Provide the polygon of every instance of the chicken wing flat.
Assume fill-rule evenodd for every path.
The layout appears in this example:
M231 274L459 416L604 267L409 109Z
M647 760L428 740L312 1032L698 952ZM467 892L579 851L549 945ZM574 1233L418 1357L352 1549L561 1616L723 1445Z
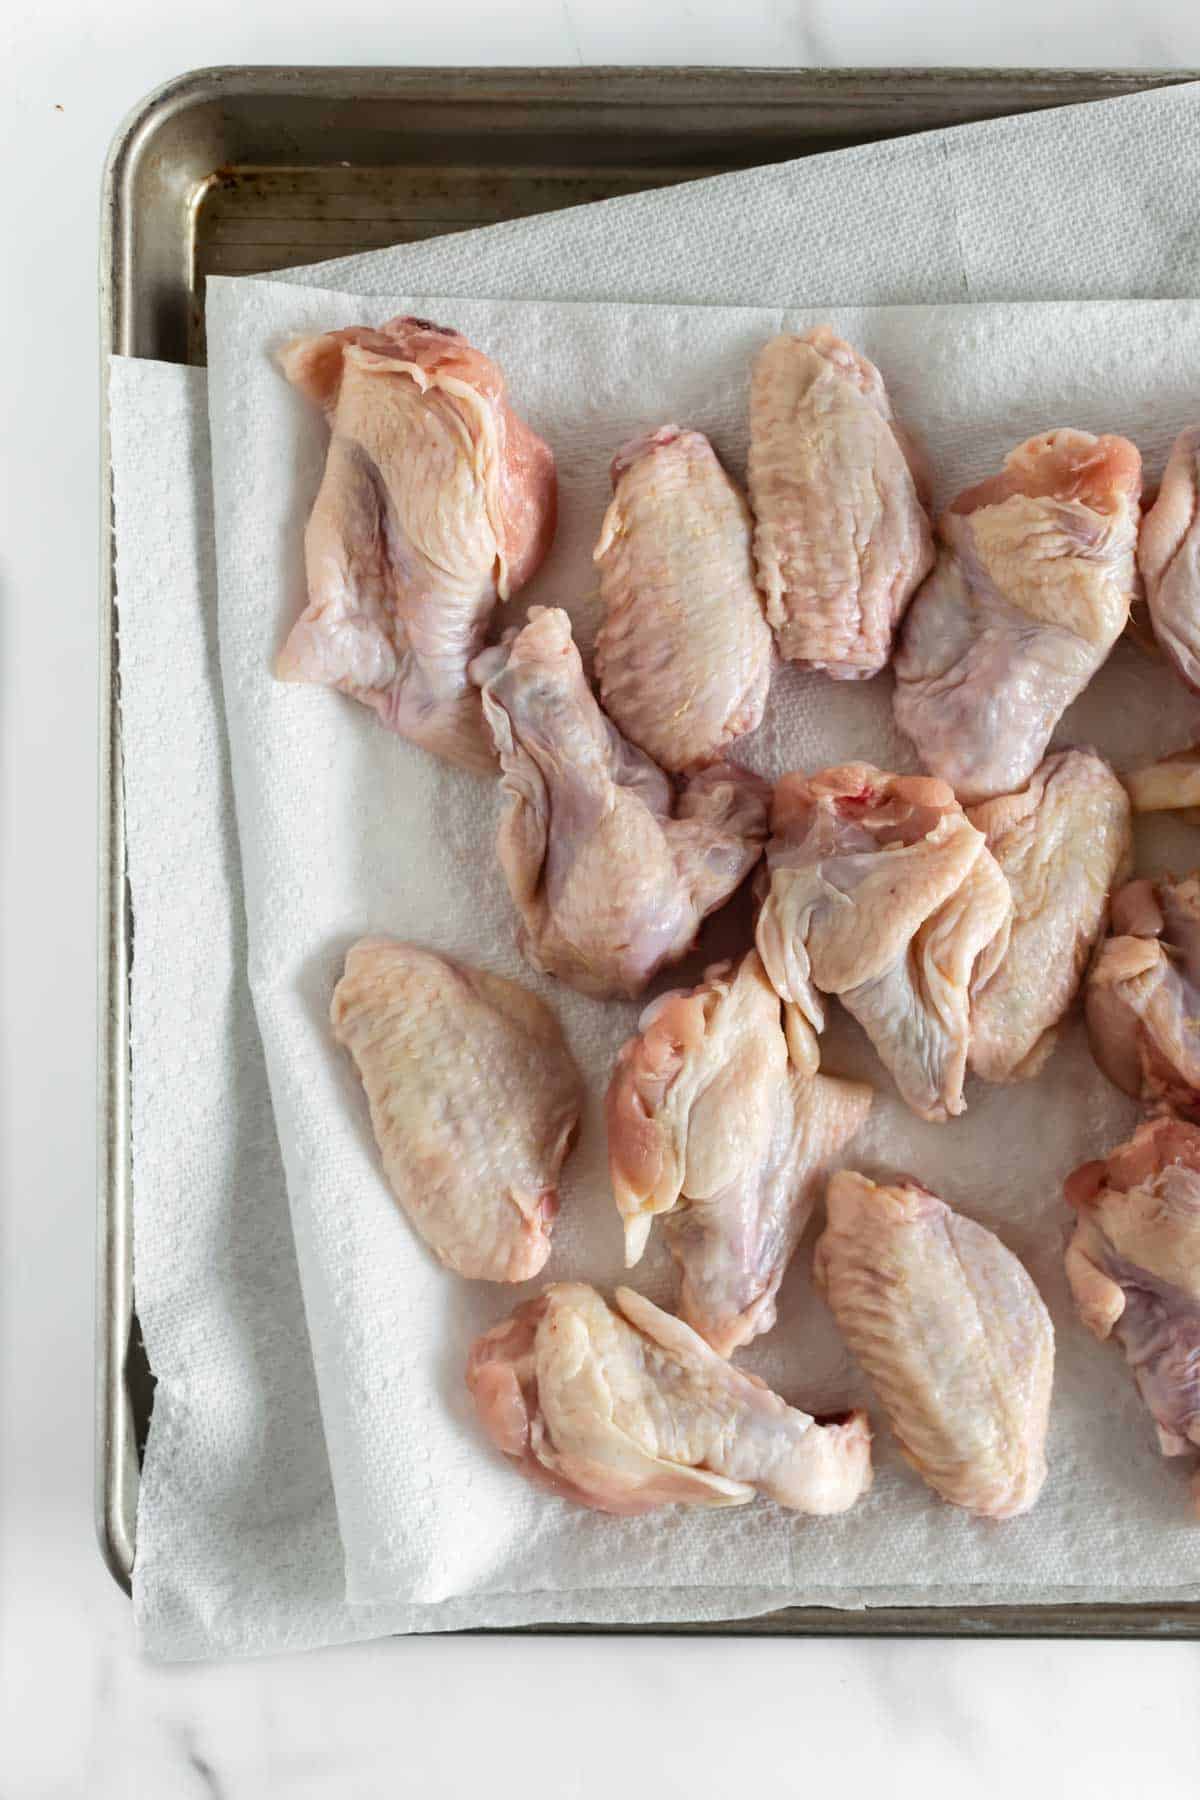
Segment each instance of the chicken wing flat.
M929 1485L947 1501L989 1518L1004 1519L1029 1510L1037 1499L1046 1475L1045 1447L1054 1363L1054 1332L1045 1304L1022 1264L989 1230L961 1216L915 1181L880 1186L854 1171L838 1171L828 1183L826 1227L815 1248L814 1277L852 1351L878 1395L905 1457Z
M933 561L931 529L923 501L923 476L910 444L896 425L880 371L824 325L803 335L783 334L768 342L757 358L751 383L749 489L756 520L754 543L759 582L782 657L842 679L870 678L887 664L897 623Z
M998 966L972 988L969 1062L973 1071L989 1081L1004 1082L1034 1077L1052 1053L1062 1019L1074 1001L1093 950L1106 925L1110 889L1131 872L1131 818L1128 795L1107 763L1093 750L1073 749L1050 754L1023 790L970 807L966 816L982 832L1007 881L1013 898L1014 916L1008 947Z
M1103 943L1087 977L1086 1014L1091 1050L1100 1068L1117 1087L1146 1104L1162 1104L1183 1117L1200 1121L1200 872L1179 881L1170 876L1129 882L1112 896L1111 934Z
M845 1512L871 1484L870 1433L865 1414L853 1413L840 1423L822 1424L781 1400L760 1382L723 1361L692 1329L627 1288L618 1289L613 1307L590 1285L554 1284L474 1343L466 1378L482 1423L496 1445L537 1485L578 1504L613 1513L638 1514L674 1502L706 1506L739 1506L761 1493L786 1508L817 1515Z
M510 1282L527 1281L545 1266L558 1205L557 1178L574 1137L583 1099L583 1083L554 1015L540 999L516 984L394 939L366 938L352 947L332 999L331 1018L336 1039L351 1052L366 1090L374 1132L390 1187L408 1219L443 1264L465 1277Z
M1184 682L1192 689L1200 692L1200 425L1181 432L1172 449L1156 499L1142 520L1137 553L1154 634Z
M1003 472L960 494L937 523L940 546L936 566L908 611L896 650L895 718L930 771L950 783L964 803L1014 792L1033 776L1061 715L1100 667L1125 626L1135 585L1135 552L1141 479L1140 455L1128 440L1058 429L1028 440L1008 454Z
M706 765L761 722L771 676L772 638L755 584L749 507L703 434L669 425L624 445L611 465L614 493L595 553L605 617L596 641L596 668L603 706L625 736L667 770L676 773Z
M790 1055L777 997L756 953L751 950L736 970L729 964L715 965L698 988L662 995L642 1016L639 1035L623 1047L609 1089L607 1103L610 1166L615 1202L625 1225L627 1265L638 1262L656 1216L664 1218L667 1240L683 1274L679 1314L723 1357L774 1325L779 1284L810 1216L830 1161L865 1120L873 1098L870 1087L817 1074L806 1053L799 1068ZM815 1040L804 1025L804 1046L815 1063Z
M304 536L309 603L287 639L275 671L281 679L334 686L372 708L386 727L465 768L490 772L495 755L466 666L482 647L495 601L515 594L541 563L553 536L556 512L555 468L551 451L512 410L499 368L456 332L415 318L399 318L378 329L353 328L297 341L281 357L287 378L324 409L332 432L324 475Z
M507 804L498 839L498 856L521 921L520 947L533 966L592 996L637 995L659 968L687 954L705 916L725 901L756 864L764 841L769 787L755 775L730 765L714 764L689 780L676 801L669 779L644 753L627 743L601 710L587 682L566 612L534 607L524 628L478 658L472 669L500 758Z
M1100 1341L1114 1336L1123 1348L1140 1393L1154 1421L1163 1456L1175 1456L1200 1450L1200 1129L1164 1116L1145 1122L1130 1140L1103 1159L1083 1165L1066 1181L1065 1195L1078 1217L1066 1255L1066 1272L1082 1322ZM1200 1512L1200 1471L1192 1483L1193 1501Z
M926 777L897 776L858 762L811 775L788 774L775 786L765 894L757 925L757 948L770 981L786 1006L796 1008L818 1034L825 1024L821 994L836 995L866 1031L906 1102L918 1115L937 1122L961 1113L969 1031L969 983L986 979L1003 954L1013 911L1008 885L977 827L970 823L946 783Z

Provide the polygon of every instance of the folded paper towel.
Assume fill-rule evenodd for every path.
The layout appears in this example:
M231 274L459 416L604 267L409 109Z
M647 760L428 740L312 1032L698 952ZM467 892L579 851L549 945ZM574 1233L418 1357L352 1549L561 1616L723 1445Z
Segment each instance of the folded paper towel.
M140 947L132 972L135 1232L139 1309L159 1394L142 1477L134 1599L142 1647L160 1657L248 1654L401 1630L448 1629L481 1621L474 1604L347 1609L326 1449L320 1432L282 1177L245 983L240 861L223 756L223 701L215 673L215 597L206 560L208 467L203 375L187 369L117 363L111 388L130 866ZM281 275L286 283L386 294L417 287L458 293L801 303L1200 293L1200 238L1190 227L1200 201L1200 89L1188 87L844 152ZM778 1591L495 1596L486 1614L497 1625L537 1618L717 1619L779 1605ZM1012 1578L997 1592L980 1583L889 1589L878 1601L960 1603L1054 1598L1054 1592ZM187 984L209 994L224 1031L200 1034L175 999ZM163 766L186 770L194 788L189 814L160 811ZM195 881L197 845L206 877L179 933L175 891ZM233 1108L229 1044L245 1045ZM1145 1601L1179 1594L1170 1584L1135 1591ZM174 1043L187 1042L187 1079L179 1076ZM255 1457L246 1448L270 1440L277 1453ZM1114 1399L1126 1378L1110 1358Z
M328 428L281 378L273 354L290 336L412 309L453 324L500 362L525 414L556 451L561 516L554 548L518 603L566 605L585 653L600 618L591 554L609 497L608 463L615 446L676 416L708 434L735 475L745 468L749 374L757 349L779 329L806 329L824 316L885 371L896 411L926 444L942 501L997 467L1012 444L1051 424L1128 432L1158 468L1178 428L1200 415L1200 302L772 311L316 294L266 282L210 283L208 338L221 656L245 882L251 978L285 1164L352 1603L476 1601L485 1619L490 1595L733 1588L742 1580L797 1601L819 1588L854 1606L895 1585L950 1582L1200 1586L1200 1553L1182 1473L1159 1459L1129 1384L1114 1400L1112 1364L1078 1333L1061 1271L1062 1176L1127 1131L1134 1110L1094 1067L1078 1023L1037 1083L970 1090L968 1116L943 1128L920 1123L897 1098L861 1036L843 1020L825 1038L828 1067L876 1083L877 1104L849 1154L872 1170L907 1170L997 1230L1031 1262L1062 1335L1047 1488L1035 1512L998 1531L933 1502L882 1435L873 1492L846 1517L813 1523L762 1505L737 1518L682 1512L618 1522L547 1501L483 1446L461 1378L468 1344L516 1303L512 1291L450 1280L401 1219L383 1181L354 1073L333 1043L326 1012L348 941L384 930L526 981L556 1008L590 1089L578 1147L564 1170L562 1209L546 1279L620 1280L623 1240L609 1190L601 1102L618 1048L635 1026L637 1007L588 999L523 967L515 948L511 902L493 856L499 790L434 761L331 691L280 685L271 666L303 593L301 525L320 479ZM885 767L916 766L891 720L891 679L845 685L786 666L777 672L763 727L738 745L738 756L767 777L861 757ZM1064 719L1058 742L1094 742L1121 767L1193 735L1200 706L1162 663L1123 648ZM743 1359L771 1385L817 1414L869 1400L808 1281L804 1255L783 1287L778 1327ZM655 1241L636 1282L662 1304L674 1296L674 1264Z

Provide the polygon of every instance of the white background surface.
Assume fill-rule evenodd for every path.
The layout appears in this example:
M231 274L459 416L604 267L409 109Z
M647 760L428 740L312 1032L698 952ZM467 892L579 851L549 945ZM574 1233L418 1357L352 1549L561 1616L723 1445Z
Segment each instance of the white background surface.
M412 1640L239 1666L161 1669L142 1665L133 1648L130 1609L102 1568L91 1531L94 1099L98 182L105 149L120 118L150 87L190 67L226 62L917 64L1200 67L1200 8L1191 0L1134 8L1125 0L1008 0L1002 7L881 1L685 0L450 0L409 8L364 0L271 0L173 8L161 0L44 0L0 26L0 144L3 154L0 350L5 404L0 449L0 866L3 870L0 1234L0 1796L3 1800L310 1796L441 1795L650 1796L886 1790L927 1796L1118 1791L1131 1779L1154 1796L1193 1793L1200 1757L1200 1645L589 1640Z

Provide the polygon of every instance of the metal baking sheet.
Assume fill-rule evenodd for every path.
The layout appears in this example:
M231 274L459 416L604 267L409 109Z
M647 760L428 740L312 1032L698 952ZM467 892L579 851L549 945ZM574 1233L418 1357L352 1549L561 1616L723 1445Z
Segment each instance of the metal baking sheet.
M148 97L121 129L109 155L103 187L102 352L203 364L205 275L260 273L754 165L981 119L1114 96L1198 78L1186 72L647 69L534 70L217 68L187 74ZM114 606L110 469L105 422L101 563L99 1215L97 1333L97 1528L103 1554L117 1582L131 1587L140 1461L153 1402L153 1381L141 1344L133 1301L128 982L135 928L126 876L119 720L119 646ZM1200 1605L892 1607L859 1612L793 1607L750 1621L652 1628L663 1632L774 1635L822 1633L1200 1637Z

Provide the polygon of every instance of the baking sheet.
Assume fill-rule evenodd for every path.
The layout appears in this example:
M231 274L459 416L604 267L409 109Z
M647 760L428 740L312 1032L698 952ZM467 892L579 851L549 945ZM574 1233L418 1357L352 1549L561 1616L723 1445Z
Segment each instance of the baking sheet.
M267 268L372 245L373 193L392 240L429 235L426 229L512 215L511 173L544 172L546 184L526 188L528 206L562 204L576 176L612 191L944 124L1132 91L1188 77L1176 74L892 72L567 71L232 70L187 76L145 103L114 145L105 188L106 265L103 326L108 346L130 354L196 360L202 355L200 287L204 270L242 234L242 266ZM139 1359L130 1292L127 983L133 924L125 882L116 705L117 666L107 516L102 550L104 675L101 906L107 953L102 971L100 1304L98 1314L98 1508L101 1540L114 1572L127 1586L133 1555L139 1442L151 1389ZM898 1609L871 1615L870 1630L1169 1631L1193 1629L1190 1609L1022 1612L1018 1609L956 1612L952 1620ZM447 167L489 168L498 176L470 218L438 213ZM382 198L399 190L386 177L400 162L421 171L413 217L388 212ZM346 166L357 172L361 230L331 203ZM270 224L270 200L287 191L289 169L296 176L292 221ZM845 1621L809 1614L789 1626L845 1628ZM777 1617L761 1629L790 1628ZM498 156L498 127L509 159Z

